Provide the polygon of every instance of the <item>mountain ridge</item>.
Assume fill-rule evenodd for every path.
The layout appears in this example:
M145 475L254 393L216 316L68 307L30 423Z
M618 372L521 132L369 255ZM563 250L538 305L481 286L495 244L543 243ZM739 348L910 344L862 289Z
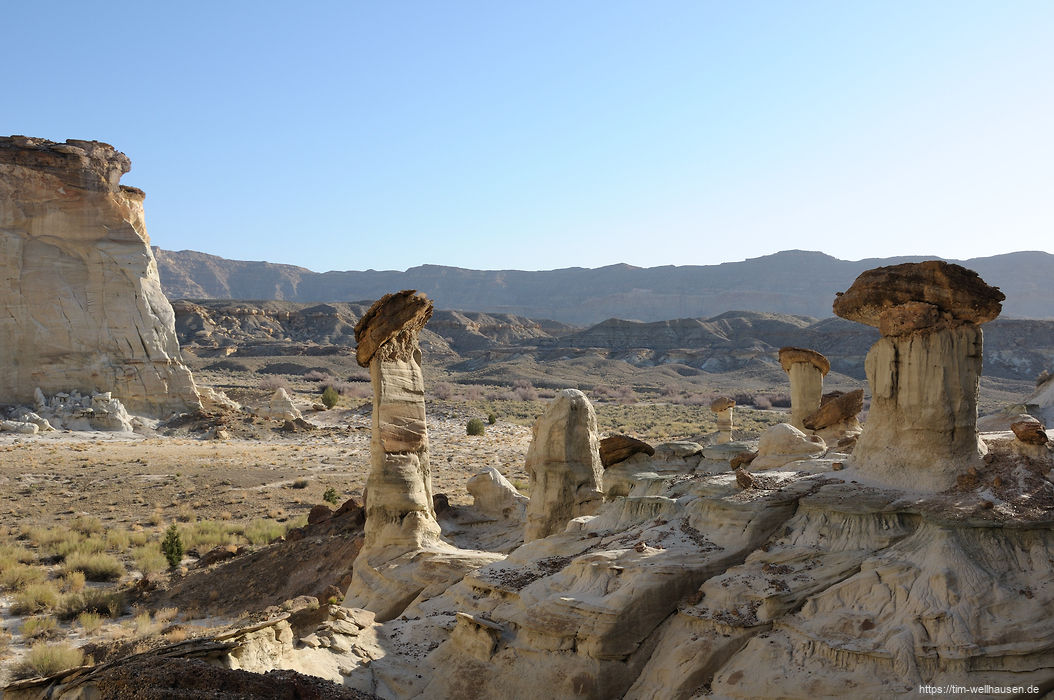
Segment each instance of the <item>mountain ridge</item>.
M414 288L429 295L440 308L543 318L576 325L591 325L611 317L649 322L678 318L708 318L739 309L823 318L829 317L836 292L844 291L862 271L878 266L933 259L926 255L844 261L818 251L789 250L731 263L643 268L624 263L597 268L565 268L545 271L479 270L438 265L420 265L403 271L383 270L314 272L298 266L267 262L231 260L193 251L170 251L154 248L164 291L170 299L249 299L323 303L368 300L399 289ZM954 262L975 270L988 282L1005 292L1004 316L1014 318L1054 318L1054 286L1045 282L1054 278L1054 255L1038 251L1021 251Z

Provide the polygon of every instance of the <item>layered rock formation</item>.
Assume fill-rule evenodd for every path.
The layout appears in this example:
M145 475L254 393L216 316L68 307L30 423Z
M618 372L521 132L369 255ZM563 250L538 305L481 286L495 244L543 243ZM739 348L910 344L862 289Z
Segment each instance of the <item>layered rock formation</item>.
M417 336L432 314L432 302L408 290L382 297L362 317L355 328L357 360L362 367L369 367L374 394L371 442L371 470L366 482L366 518L364 547L355 562L353 579L345 603L374 611L381 620L389 618L420 594L435 595L470 569L498 557L484 553L463 551L442 542L433 504L420 349Z
M988 286L975 272L938 260L879 268L864 273L833 303L836 315L879 328L883 336L869 351L865 365L872 398L868 419L854 451L852 462L860 472L884 484L906 488L941 490L953 485L957 474L972 466L979 467L983 449L978 443L976 402L982 359L982 333L979 325L998 316L1004 296L998 289Z
M826 357L816 351L794 347L782 347L779 352L779 360L782 367L788 374L791 387L791 415L790 424L799 429L805 429L804 419L819 408L823 391L823 377L830 371L830 364Z
M863 388L849 392L834 392L824 395L819 408L803 420L804 427L822 438L830 445L841 439L858 435L862 429L858 416L862 409L864 393Z
M131 412L159 416L200 407L190 371L182 363L175 333L173 311L162 291L144 222L142 190L118 184L121 176L131 168L129 159L109 145L94 141L68 140L65 144L13 135L0 138L0 353L0 402L32 405L37 387L49 395L76 390L84 394L112 392Z
M542 538L563 530L572 518L594 514L602 501L603 468L600 460L596 418L593 407L583 393L574 389L564 389L558 394L532 428L533 438L527 453L526 468L529 477L531 498L527 510L526 541Z

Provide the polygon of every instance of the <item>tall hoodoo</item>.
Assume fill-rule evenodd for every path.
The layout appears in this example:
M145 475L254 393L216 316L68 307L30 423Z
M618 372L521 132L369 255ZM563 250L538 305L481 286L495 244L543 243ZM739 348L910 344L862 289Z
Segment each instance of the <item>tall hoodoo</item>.
M440 529L433 511L424 397L424 388L418 334L433 313L433 302L411 290L386 295L372 305L356 325L357 363L369 368L374 396L371 443L371 470L367 480L365 547L380 543L419 546L439 538Z
M954 485L956 474L980 463L981 452L976 429L976 403L982 363L982 324L998 316L1005 295L987 284L974 271L939 260L876 268L862 273L847 292L839 294L832 307L838 316L877 327L883 335L867 354L865 368L872 395L870 411L851 463L880 482L903 488L940 490Z
M830 371L830 364L826 357L813 350L794 347L782 347L779 352L779 360L783 369L788 373L791 386L791 413L790 424L801 430L805 430L804 419L819 408L823 392L823 377Z
M144 222L142 190L118 184L122 175L130 170L130 160L107 143L73 140L61 143L21 136L0 137L0 359L0 402L32 405L37 387L46 395L75 390L86 394L112 392L131 412L160 416L201 406L191 374L180 358L172 308L163 294Z
M602 503L601 489L603 469L600 456L595 411L583 392L573 389L566 389L559 392L533 427L533 437L526 459L526 467L529 477L531 497L527 509L526 541L542 538L563 530L572 518L593 514Z

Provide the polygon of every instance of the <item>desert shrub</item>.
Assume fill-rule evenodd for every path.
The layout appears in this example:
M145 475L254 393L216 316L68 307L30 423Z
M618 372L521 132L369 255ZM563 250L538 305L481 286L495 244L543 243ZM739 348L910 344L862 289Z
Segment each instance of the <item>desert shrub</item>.
M77 617L77 623L85 635L90 635L97 631L101 628L103 619L101 615L93 612L82 612Z
M327 372L316 370L312 370L302 375L302 378L307 381L318 382L323 382L330 383L336 381L336 378Z
M115 556L103 553L73 553L66 557L65 566L66 572L75 571L82 571L89 581L110 581L118 579L124 574L124 566Z
M259 384L259 388L269 392L272 392L282 388L289 390L290 386L287 380L280 376L264 378Z
M518 380L514 385L513 393L519 401L533 401L538 399L538 393L530 381L524 380Z
M62 579L63 589L68 592L78 592L84 589L86 581L86 577L83 571L70 571L65 574Z
M77 517L71 525L72 529L86 536L96 534L100 534L104 531L104 527L100 519L92 516L83 515Z
M27 618L22 625L22 636L27 639L48 638L56 635L58 630L58 622L56 618L52 616L38 616Z
M203 520L180 530L180 534L185 548L197 548L203 546L210 547L237 543L242 529L230 523L212 520Z
M296 489L305 489L311 482L307 479L298 479L291 484L291 488Z
M133 531L129 533L130 544L133 546L144 546L151 538L151 533L144 530L139 530L137 531Z
M764 396L757 396L754 400L754 406L759 409L764 410L768 410L772 409L773 405L772 401L768 397Z
M150 612L144 612L135 616L134 621L135 631L137 636L149 636L158 633L163 626L152 619Z
M483 392L481 388L475 385L471 385L464 388L464 399L467 401L480 401L483 397Z
M63 597L56 611L59 617L66 620L75 618L84 613L92 613L113 618L118 617L124 612L125 600L124 594L118 591L108 591L96 588L87 588L81 592L68 594Z
M326 386L321 395L321 401L327 409L332 409L339 401L340 397L336 389L332 386Z
M144 574L158 573L164 570L166 566L166 559L164 555L155 544L136 548L131 555L136 568Z
M131 544L131 535L128 531L121 529L108 530L105 536L106 548L110 551L120 552L128 549Z
M480 436L484 434L485 428L481 419L475 418L469 420L466 426L466 434L472 436Z
M47 573L42 569L38 567L21 564L17 564L6 569L0 572L0 587L9 590L18 590L22 589L28 585L43 582L47 577Z
M449 400L454 394L454 386L448 382L437 382L432 389L432 395L436 398L442 400Z
M166 532L165 537L161 544L161 550L171 568L177 567L181 561L184 553L184 545L178 527L173 523Z
M270 519L259 518L251 521L245 528L245 536L252 545L266 545L285 534L285 528L282 524Z
M157 622L164 623L172 621L178 613L178 608L174 607L166 607L155 611L154 618Z
M372 386L369 384L364 384L356 382L337 382L332 385L338 392L342 396L349 398L354 398L358 399L372 397Z
M45 582L30 584L15 594L11 607L11 613L15 615L25 615L39 612L56 607L60 600L60 595L58 590L53 584Z
M28 653L18 674L24 677L34 675L46 677L80 665L84 657L83 652L64 643L50 645L39 643L33 646Z
M20 563L27 563L35 561L36 557L34 553L19 545L3 544L0 547L0 571Z
M325 491L323 495L323 500L332 504L335 505L339 504L340 499L336 489L332 487L328 487Z
M488 424L493 425L495 424L497 420L497 416L494 412L490 412L489 414L488 412L487 420Z

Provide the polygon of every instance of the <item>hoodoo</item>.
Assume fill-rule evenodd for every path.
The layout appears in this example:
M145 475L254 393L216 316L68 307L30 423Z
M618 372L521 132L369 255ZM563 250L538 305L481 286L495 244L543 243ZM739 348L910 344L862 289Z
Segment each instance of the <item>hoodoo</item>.
M161 417L201 406L191 373L181 361L172 308L163 294L144 221L142 190L118 184L122 175L130 170L129 158L102 142L73 140L62 143L22 136L0 137L0 358L0 402L33 405L38 387L46 396L75 390L87 395L110 392L131 412Z
M789 423L800 430L806 429L803 420L819 408L823 392L823 377L830 371L830 363L821 353L812 350L793 347L782 347L779 352L779 360L784 370L788 373L791 386L791 417Z
M875 268L860 275L847 292L839 294L832 307L838 316L879 328L882 336L866 355L865 368L873 399L868 418L853 454L853 465L879 482L899 488L941 490L954 485L957 474L979 465L982 454L976 427L978 386L982 362L982 324L998 316L1005 295L966 268L939 260Z

